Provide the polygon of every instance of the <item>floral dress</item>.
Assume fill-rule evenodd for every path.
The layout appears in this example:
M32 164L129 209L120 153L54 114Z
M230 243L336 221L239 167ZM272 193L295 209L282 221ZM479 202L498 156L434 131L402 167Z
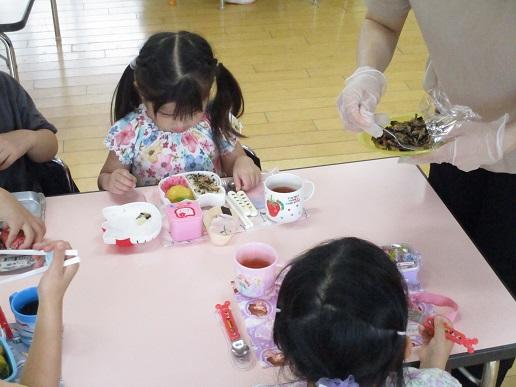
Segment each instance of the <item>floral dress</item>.
M130 166L130 171L137 179L137 186L157 185L161 179L170 175L192 171L211 171L220 175L222 171L221 162L221 156L234 151L237 140L234 136L221 139L218 148L215 143L211 126L208 118L204 118L194 126L180 133L161 131L147 115L145 107L142 103L135 111L128 114L113 125L105 138L104 143L110 151L114 151L123 165ZM240 129L240 124L236 118L232 117L234 128Z
M404 383L405 387L459 387L462 385L451 374L441 369L435 368L421 369L410 367L406 367L403 372L404 378ZM327 380L329 379L322 379L316 383L316 387L359 387L359 384L353 381L340 381L337 379ZM307 387L307 382L298 381L298 382L270 385L256 385L253 387ZM384 385L384 387L389 387L393 385L387 381Z

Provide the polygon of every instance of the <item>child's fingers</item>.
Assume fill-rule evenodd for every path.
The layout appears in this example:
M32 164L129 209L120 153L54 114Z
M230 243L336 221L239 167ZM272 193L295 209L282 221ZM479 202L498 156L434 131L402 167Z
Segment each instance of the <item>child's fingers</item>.
M248 191L253 185L252 180L252 176L250 175L243 175L241 179L242 181L242 188L244 191Z
M135 176L131 174L128 170L124 169L120 169L120 175L128 179L131 183L136 184L137 180Z
M419 326L418 330L422 338L424 343L428 343L431 339L432 337L429 333L427 329L423 326Z
M233 176L234 183L235 185L235 189L236 191L240 191L242 188L242 182L241 178L238 173L234 173Z
M117 193L121 194L132 190L135 188L133 186L129 185L119 182L115 182L113 188L117 191L113 193Z
M37 242L39 243L34 243L33 248L37 250L41 250L47 252L53 250L55 245L57 242L58 241L48 240L47 241Z
M24 236L24 240L22 244L20 245L20 249L25 249L31 247L35 238L35 233L33 229L29 223L25 223L22 228Z
M9 156L9 153L4 149L5 150L0 149L0 170L8 169L7 168L7 160Z
M256 186L260 183L261 177L261 172L257 167L254 174L253 173L252 187L249 188L252 188Z
M41 242L46 232L46 228L44 224L39 219L35 219L35 220L31 225L33 229L35 234L33 242L35 243L40 242Z
M15 239L19 232L21 228L21 225L15 224L13 225L9 225L10 227L8 237L6 241L6 246L7 248L11 248L11 245Z
M127 186L131 188L134 187L135 183L134 180L127 176L123 174L120 174L116 175L116 181Z
M123 187L127 189L128 190L135 188L136 182L131 178L127 176L122 174L119 174L115 176L115 182L119 187Z
M447 319L442 316L435 316L434 319L434 332L435 330L434 336L440 340L445 340L446 338L446 329L447 327L452 328L452 323Z
M79 268L79 263L78 263L65 267L64 270L63 276L66 286L67 288L68 286L74 277L77 272Z
M9 153L5 159L5 154L2 154L2 162L0 162L0 170L4 170L10 167L17 159L15 155Z
M54 246L54 251L52 261L50 266L49 271L55 273L60 271L63 267L64 263L66 246L65 242L61 241L58 241Z

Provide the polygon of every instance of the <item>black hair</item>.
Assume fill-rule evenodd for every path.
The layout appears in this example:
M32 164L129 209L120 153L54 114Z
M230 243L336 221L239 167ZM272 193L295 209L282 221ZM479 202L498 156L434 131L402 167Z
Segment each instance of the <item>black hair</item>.
M382 249L371 243L357 238L342 238L323 243L305 252L283 270L288 270L279 291L273 334L275 343L285 356L286 363L295 376L314 382L321 378L338 378L344 380L351 374L361 386L382 386L389 377L394 386L403 386L402 366L405 352L406 337L397 333L406 331L408 316L408 308L405 284L396 266Z
M238 118L243 114L244 104L242 93L239 84L227 68L215 58L209 43L201 36L189 31L155 33L149 38L141 49L135 61L126 68L117 86L112 102L112 122L117 121L138 107L143 99L152 103L155 114L164 103L175 102L174 119L190 118L195 113L203 110L203 103L209 99L212 87L216 83L216 94L208 104L206 112L211 122L216 144L219 145L221 138L229 134L239 137L243 137L230 123L229 112Z

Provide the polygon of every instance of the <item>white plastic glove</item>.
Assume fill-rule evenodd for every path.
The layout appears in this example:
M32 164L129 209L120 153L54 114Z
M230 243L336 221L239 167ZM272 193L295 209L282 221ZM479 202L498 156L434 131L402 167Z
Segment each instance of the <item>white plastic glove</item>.
M337 107L345 128L354 131L365 131L375 137L380 137L383 132L382 127L388 123L387 116L374 113L381 97L384 92L386 84L386 79L383 73L369 66L364 66L356 69L354 73L346 79L346 84L337 101Z
M443 145L429 153L420 156L400 158L400 162L414 164L437 163L450 163L462 170L468 172L479 168L484 165L489 165L497 162L503 157L504 149L504 143L506 124L509 118L509 114L505 114L497 120L491 122L471 121L465 121L451 132L452 137Z

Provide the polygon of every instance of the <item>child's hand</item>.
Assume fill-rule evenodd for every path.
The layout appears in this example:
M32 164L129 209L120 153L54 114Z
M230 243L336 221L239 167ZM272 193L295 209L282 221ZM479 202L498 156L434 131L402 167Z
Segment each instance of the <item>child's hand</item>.
M110 192L116 194L122 194L126 192L132 191L136 186L137 179L126 169L121 168L115 170L111 173L109 175L105 189Z
M235 161L233 168L233 176L235 187L237 191L242 190L247 191L251 189L257 185L260 181L261 177L261 172L259 168L255 165L252 159L245 155L243 155L238 157Z
M445 325L452 327L451 321L441 316L434 316L434 337L429 337L423 330L422 334L426 342L419 350L420 368L439 368L444 370L454 343L446 338Z
M79 263L64 267L65 253L65 249L71 249L70 243L63 241L52 241L35 244L33 248L45 251L54 251L52 262L48 270L43 274L38 287L38 292L40 305L47 305L51 307L60 306L64 295L71 281L79 268Z
M28 211L7 191L0 189L0 220L4 221L9 227L9 233L6 242L6 247L10 248L12 243L18 235L20 231L23 231L24 237L24 241L18 248L23 249L30 248L34 242L38 242L42 240L46 231L44 223L38 218L34 216Z
M27 153L30 147L30 139L31 133L27 130L16 130L11 132L0 134L0 170L4 170L8 168L17 160Z

